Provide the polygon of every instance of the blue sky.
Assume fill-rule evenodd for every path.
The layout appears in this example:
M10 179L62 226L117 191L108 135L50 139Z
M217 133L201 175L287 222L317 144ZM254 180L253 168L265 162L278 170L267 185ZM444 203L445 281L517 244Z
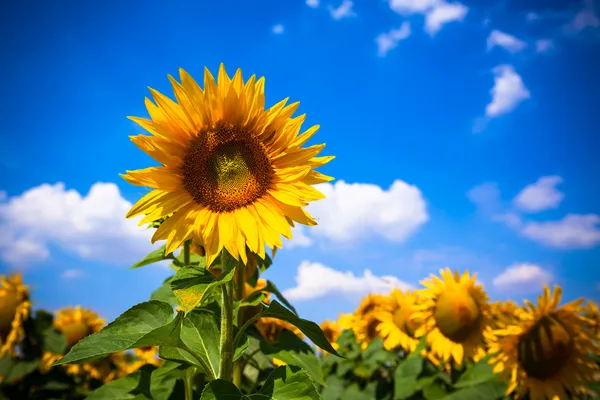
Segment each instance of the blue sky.
M155 164L128 140L128 136L143 132L125 116L146 116L143 101L148 85L171 96L167 74L177 75L180 66L200 80L204 65L214 72L223 61L231 74L241 67L246 78L253 74L265 76L268 106L286 97L302 102L298 113L307 113L306 126L322 125L313 142L327 142L325 153L338 157L321 170L338 180L322 188L329 197L310 208L320 222L319 228L296 230L294 240L278 253L268 277L291 296L302 316L319 321L353 309L367 290L387 290L392 285L418 285L419 280L445 266L477 273L493 299L536 297L543 281L563 285L566 299L584 296L600 300L600 205L598 201L600 78L598 2L485 2L447 2L440 0L338 1L266 0L258 2L211 1L143 2L61 2L61 6L37 2L4 2L0 15L1 79L0 200L0 272L23 270L37 306L53 310L72 303L94 308L110 319L137 302L144 301L171 271L161 265L132 271L126 268L151 249L147 232L140 232L123 214L145 191L124 183L117 174Z

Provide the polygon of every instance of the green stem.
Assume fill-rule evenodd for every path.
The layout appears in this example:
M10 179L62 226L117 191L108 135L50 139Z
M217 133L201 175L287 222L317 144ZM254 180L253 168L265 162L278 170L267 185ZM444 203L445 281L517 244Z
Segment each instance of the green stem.
M185 400L193 400L193 385L194 371L194 367L188 367L186 371L185 372L184 387L185 391Z
M234 339L233 344L236 349L239 344L239 342L242 338L246 329L253 323L262 317L262 313L258 313L244 323L244 325L239 329L237 334Z
M235 297L239 302L243 301L244 287L245 283L244 278L244 264L240 262L237 264L234 283L236 296ZM242 357L241 357L236 361L234 362L233 383L241 390L243 371ZM243 323L243 312L241 308L238 310L236 327L240 328ZM233 348L235 349L238 347L234 339Z
M222 296L221 321L220 356L219 371L219 378L226 380L231 382L233 377L233 358L234 354L233 337L233 298L234 282L232 280L221 286ZM221 265L227 265L226 258L228 256L225 249L223 249L221 255Z
M191 240L190 242L189 240L184 242L183 252L184 260L184 267L188 267L190 264L190 256Z

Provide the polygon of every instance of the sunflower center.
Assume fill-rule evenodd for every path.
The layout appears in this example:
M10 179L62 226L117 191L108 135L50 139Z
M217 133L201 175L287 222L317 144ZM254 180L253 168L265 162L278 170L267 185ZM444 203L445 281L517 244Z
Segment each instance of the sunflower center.
M65 337L69 348L87 336L92 333L88 325L83 322L74 322L60 328Z
M564 324L554 316L550 315L541 318L528 332L521 336L518 345L518 360L524 371L531 377L541 380L546 380L555 376L567 363L574 349L574 340L572 335Z
M12 323L15 317L18 306L20 302L18 296L14 293L6 291L0 293L0 337L6 337L10 332L12 328Z
M191 142L184 160L182 171L184 187L196 202L216 212L223 212L232 211L250 204L265 194L271 183L274 172L264 146L262 142L249 131L233 125L221 125L214 129L201 133L195 138Z
M378 335L377 328L379 325L379 320L375 319L370 319L367 324L365 331L367 339L371 340L375 339Z
M441 294L437 301L434 316L437 326L442 334L455 343L459 343L464 341L478 328L481 318L478 305L473 297L467 291L456 289L448 289Z
M410 310L406 307L402 307L395 310L393 314L393 321L396 326L405 333L410 336L414 338L414 333L416 330L416 322L410 319Z

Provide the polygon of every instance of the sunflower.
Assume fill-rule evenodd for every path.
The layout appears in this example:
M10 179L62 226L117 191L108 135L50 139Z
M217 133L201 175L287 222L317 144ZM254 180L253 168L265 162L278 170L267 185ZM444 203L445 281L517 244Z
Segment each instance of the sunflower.
M272 344L277 342L281 333L286 330L291 332L300 338L304 338L304 336L298 328L291 324L285 321L274 318L264 317L255 322L255 326L263 337L268 343ZM275 366L279 366L286 365L286 363L276 358L271 358Z
M441 279L434 275L420 283L427 287L420 290L422 301L411 318L423 321L423 325L417 329L416 338L427 334L427 342L431 349L441 360L449 362L453 361L458 365L462 365L465 357L471 357L483 343L484 332L489 329L490 324L488 298L482 287L476 284L476 275L474 274L470 277L467 271L461 277L456 270L453 275L450 269L440 270Z
M28 287L22 283L22 273L17 273L10 276L0 276L0 356L7 355L14 355L16 345L20 342L24 335L23 328L23 321L28 318L30 312L31 304L29 300L29 294Z
M492 324L493 328L497 329L505 327L512 324L515 320L520 310L519 306L513 301L509 300L502 302L503 301L498 301L494 303L490 304L490 316L492 320Z
M416 305L418 304L418 296L417 292L411 291L404 292L398 289L394 289L390 294L389 306L383 309L377 313L378 318L381 322L377 328L380 335L384 340L384 345L386 349L391 350L400 348L405 352L411 352L415 350L419 342L415 335L416 330L419 326L419 322L411 317Z
M133 349L134 354L144 365L148 364L156 366L160 365L161 361L158 357L158 348L155 346L146 346L142 347Z
M354 314L340 314L338 318L337 325L341 328L342 332L344 330L352 330L356 318Z
M152 241L167 240L166 253L171 253L189 239L204 246L208 267L224 247L235 258L247 263L246 248L264 258L266 245L272 249L282 246L280 235L291 239L293 222L316 226L316 221L303 209L308 203L325 197L311 185L330 181L334 179L313 170L331 161L334 157L317 157L325 145L301 148L320 127L313 126L298 136L305 116L292 117L300 103L286 105L287 99L265 110L264 79L253 76L245 83L239 68L231 80L221 63L217 83L209 71L205 69L203 90L184 70L180 70L181 84L169 75L177 102L150 88L155 103L146 98L146 106L151 119L129 117L153 135L130 137L137 146L159 162L161 166L126 172L122 177L129 183L154 189L137 202L127 214L127 218L146 214L139 224L144 224L173 213L155 232Z
M585 307L583 314L587 320L586 327L592 338L596 338L596 340L600 340L600 312L598 306L595 302L588 300Z
M528 396L533 400L579 398L578 394L584 390L583 385L593 379L593 375L599 368L587 355L591 353L597 354L598 348L586 327L586 319L581 315L583 299L577 300L559 307L563 291L556 285L553 293L545 285L543 295L538 297L538 307L526 300L526 308L519 316L518 325L512 325L504 329L496 330L489 334L490 342L490 353L494 354L490 362L495 365L494 370L511 380L507 393L515 391L518 398Z
M376 312L389 306L389 300L386 296L379 294L369 294L364 297L356 310L354 314L357 319L362 319Z
M98 314L88 309L84 309L80 306L62 308L56 312L54 323L55 328L59 330L65 337L67 345L66 353L79 341L88 336L99 331L104 325L104 320L100 318ZM111 371L105 366L104 360L98 360L83 364L75 364L63 365L69 375L81 375L85 373L94 379L105 380ZM44 372L48 371L54 362L62 358L63 354L56 354L48 352L44 354L40 363L40 370Z
M361 344L361 348L364 350L368 347L369 343L375 339L380 336L378 330L381 320L374 314L370 314L365 317L361 319L356 319L353 327L353 331L355 335L357 342Z
M341 334L341 327L335 322L330 321L326 320L320 326L326 338L335 350L339 349L339 345L337 342L337 340Z

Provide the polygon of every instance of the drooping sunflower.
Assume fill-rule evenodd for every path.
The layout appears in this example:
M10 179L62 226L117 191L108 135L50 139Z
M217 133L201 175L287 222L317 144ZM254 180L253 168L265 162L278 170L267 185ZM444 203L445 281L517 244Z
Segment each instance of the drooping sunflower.
M494 370L511 380L507 393L516 390L516 397L525 397L528 393L530 400L560 399L579 398L578 394L584 390L583 385L593 379L593 374L598 371L598 366L589 358L587 354L597 354L598 348L585 328L586 320L581 316L583 299L574 301L559 307L562 294L562 289L556 285L553 292L545 285L543 295L538 297L537 306L528 301L525 302L526 308L519 316L518 325L512 325L488 334L490 341L490 353L494 355L490 362L495 365Z
M462 365L465 357L471 357L484 342L484 332L489 329L490 322L488 298L481 285L476 284L476 273L471 276L466 271L461 277L456 270L453 274L450 269L440 270L441 278L434 275L421 282L426 288L420 290L421 304L417 306L412 318L423 321L422 326L417 329L416 338L427 334L427 343L431 347L431 351L439 357L441 361L454 362L458 365Z
M335 322L330 321L326 319L320 326L326 338L335 350L339 349L339 345L337 342L337 340L341 334L341 327Z
M79 306L73 307L66 307L59 310L55 313L54 325L65 337L67 344L66 353L79 341L88 336L99 331L104 326L105 320L100 318L98 314L89 309L85 309ZM98 360L83 364L69 364L63 366L69 375L78 375L87 374L94 379L103 380L107 378L110 369L105 366L106 363L102 360ZM54 362L63 357L63 354L56 354L48 352L44 354L40 364L40 370L44 372L49 370Z
M310 185L327 182L333 179L314 170L335 157L317 157L325 145L302 147L320 127L315 125L299 135L305 115L291 118L300 103L286 105L287 99L265 110L264 79L253 76L245 83L239 68L231 80L221 63L217 80L205 69L203 90L184 70L180 70L181 84L169 75L177 103L151 88L155 104L146 98L146 106L151 119L129 117L153 135L130 137L135 144L162 165L128 172L122 177L131 184L150 187L154 189L137 202L128 213L127 218L145 214L140 225L173 213L155 232L152 241L167 240L166 252L171 253L188 238L204 247L208 267L224 247L234 257L247 263L246 248L264 258L266 245L273 249L282 246L280 235L290 239L293 222L316 226L316 221L303 209L309 202L319 200L325 196Z
M29 296L28 286L24 285L22 281L22 273L16 273L9 276L0 276L0 356L7 355L14 355L15 347L21 340L23 336L23 321L27 319L29 315L31 307Z
M394 288L390 294L389 306L378 312L378 318L381 322L378 326L379 335L383 338L385 348L389 350L397 349L401 349L405 352L411 352L415 350L419 342L415 335L416 330L419 326L419 321L411 318L412 315L418 302L418 292L407 290L406 292Z

